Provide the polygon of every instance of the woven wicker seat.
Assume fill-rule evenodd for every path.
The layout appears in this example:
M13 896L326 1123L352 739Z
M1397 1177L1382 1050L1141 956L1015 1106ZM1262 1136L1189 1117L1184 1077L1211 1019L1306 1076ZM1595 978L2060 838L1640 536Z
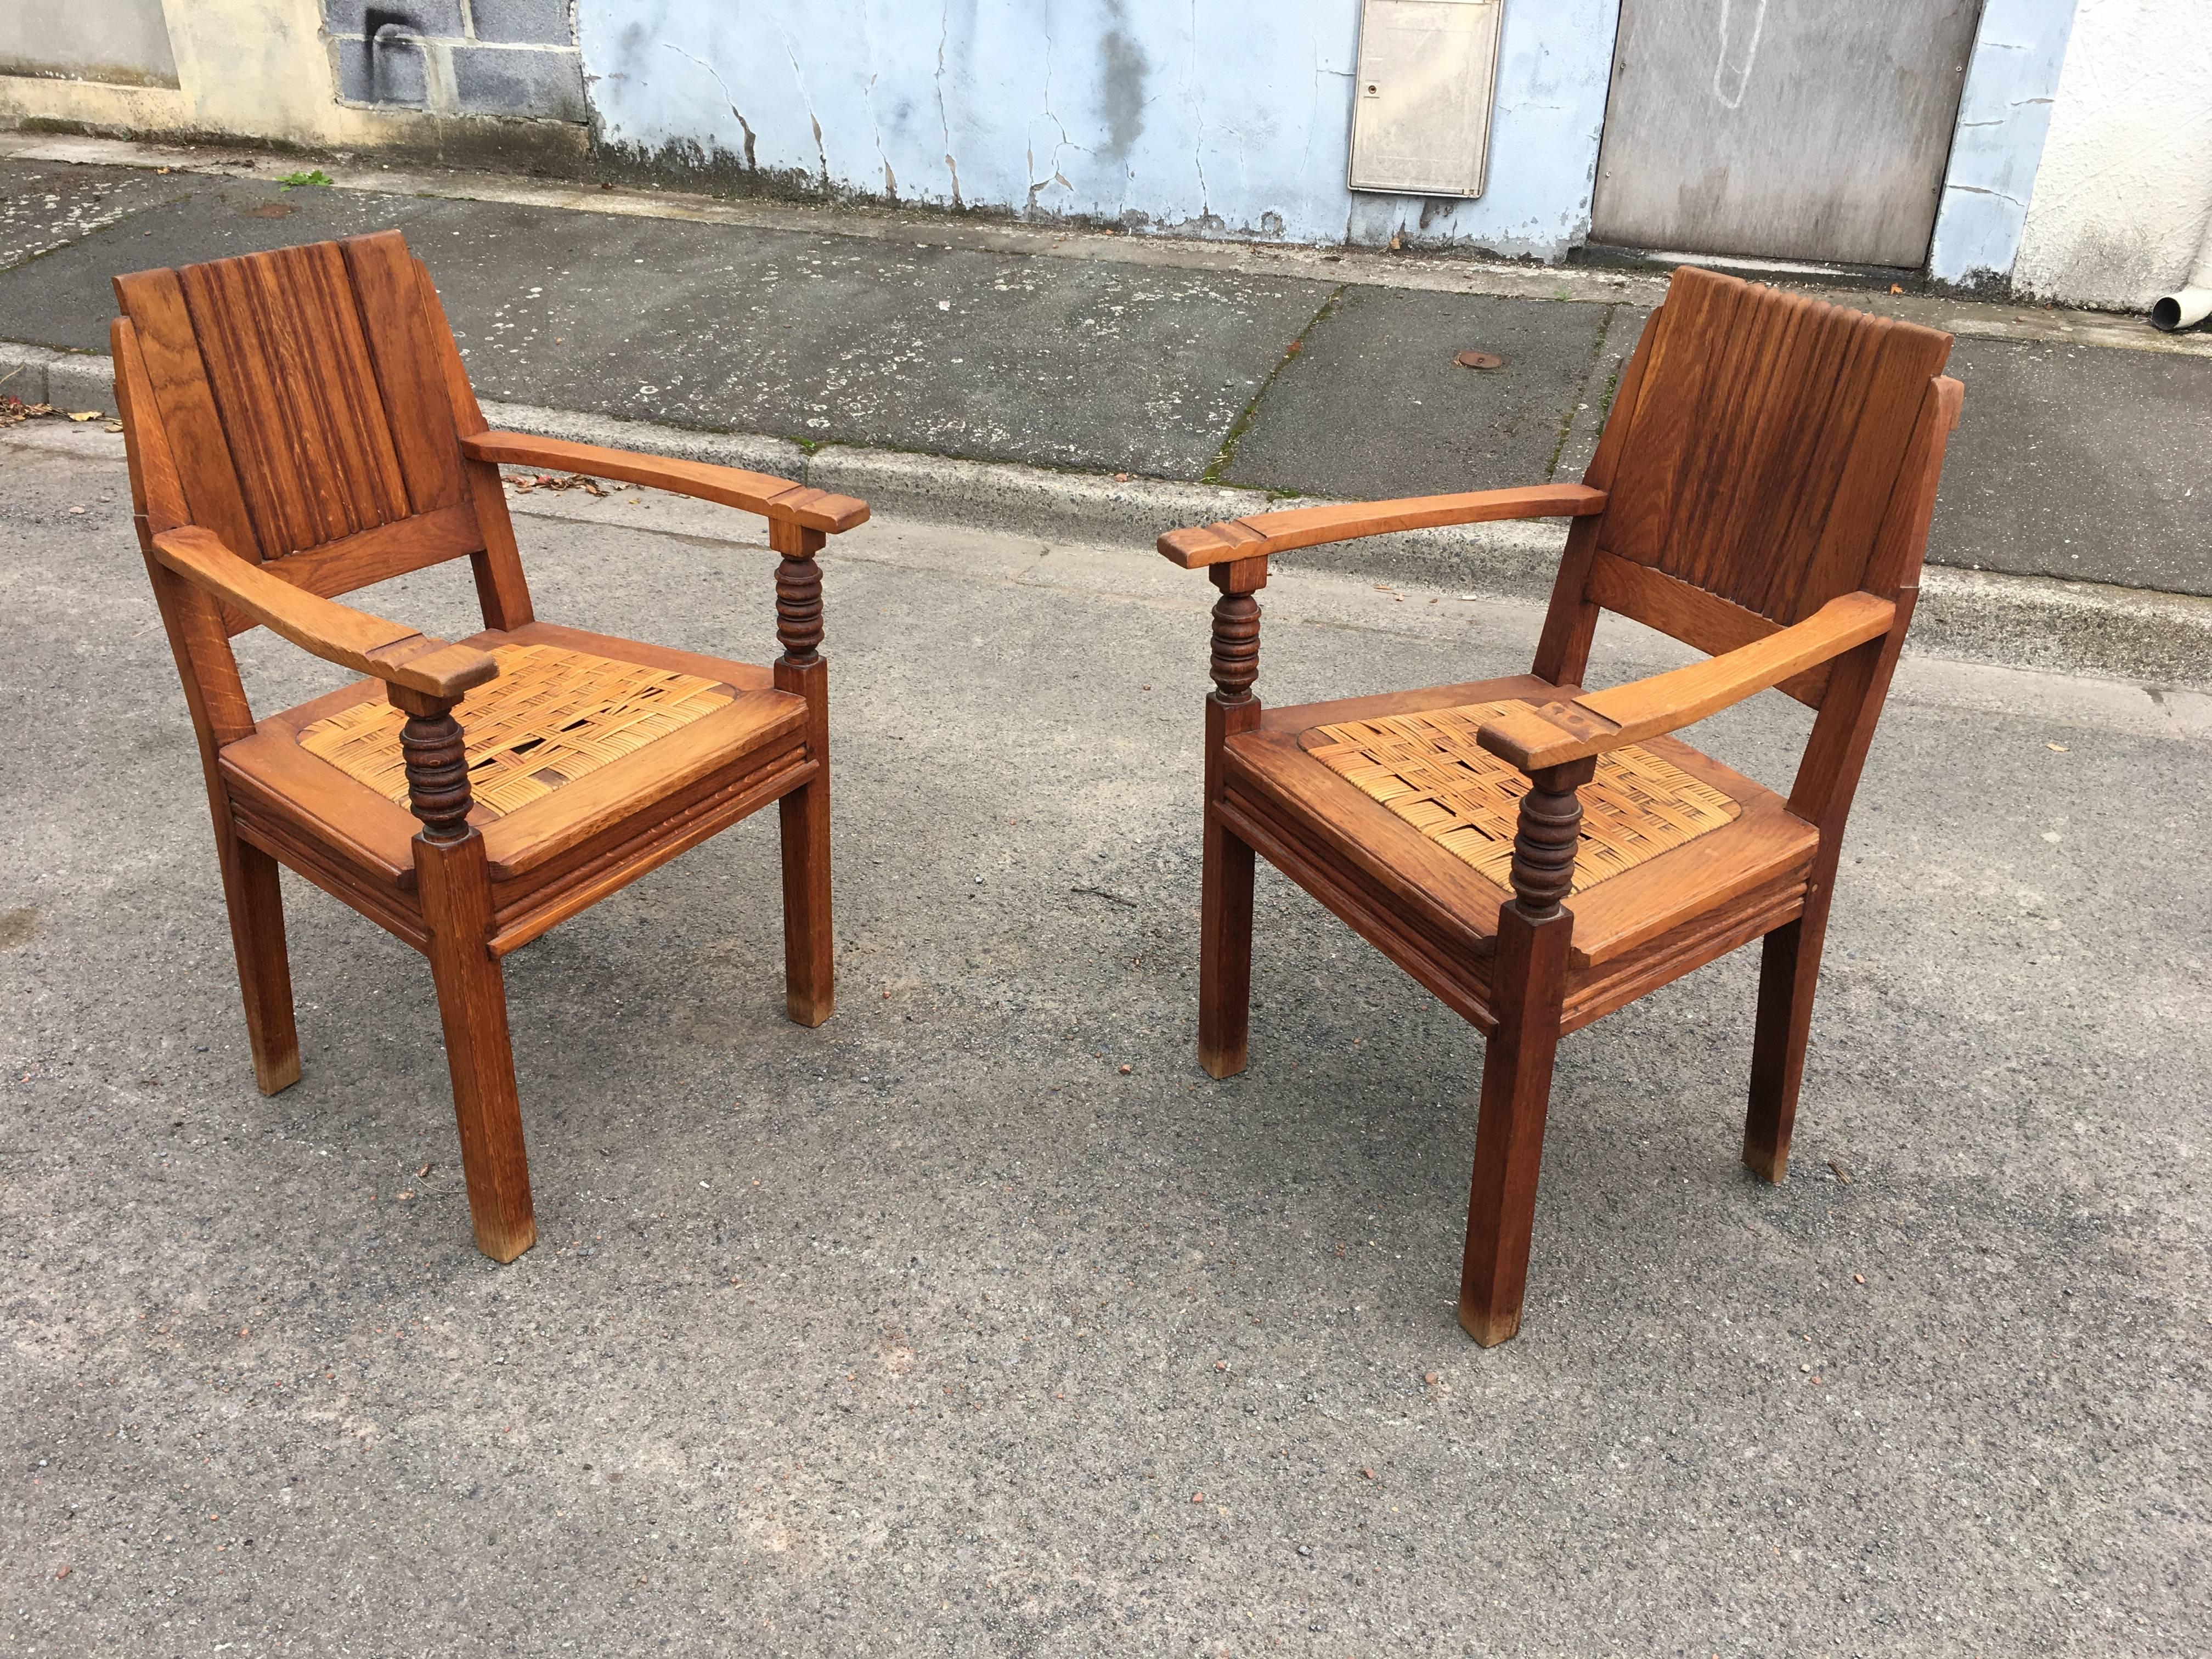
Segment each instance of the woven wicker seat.
M514 646L494 650L501 677L470 695L457 712L464 733L477 821L504 816L731 702L736 688L693 675L543 646ZM410 793L399 738L406 714L380 698L314 722L298 732L298 744L403 807Z
M1308 752L1502 888L1508 887L1520 803L1531 784L1516 767L1478 746L1475 734L1482 724L1528 702L1498 702L1314 727L1299 739ZM1742 810L1735 800L1643 746L1631 745L1600 757L1593 781L1580 792L1583 814L1571 891L1577 894L1735 820Z

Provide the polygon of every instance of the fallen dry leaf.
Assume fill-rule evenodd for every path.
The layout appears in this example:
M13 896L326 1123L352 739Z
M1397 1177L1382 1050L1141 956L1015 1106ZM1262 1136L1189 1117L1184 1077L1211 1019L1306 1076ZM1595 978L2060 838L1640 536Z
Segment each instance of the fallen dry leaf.
M105 418L105 411L95 410L71 411L68 413L68 419L74 422L84 422Z

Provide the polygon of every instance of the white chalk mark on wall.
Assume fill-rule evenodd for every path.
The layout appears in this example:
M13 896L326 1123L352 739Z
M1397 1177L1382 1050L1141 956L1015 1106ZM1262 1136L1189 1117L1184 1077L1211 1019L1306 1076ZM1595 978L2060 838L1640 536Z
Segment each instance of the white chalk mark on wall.
M1732 61L1732 21L1736 9L1733 0L1721 0L1718 23L1719 48L1712 85L1713 96L1725 107L1733 111L1741 106L1757 54L1768 0L1751 0L1748 32L1741 37L1740 62Z

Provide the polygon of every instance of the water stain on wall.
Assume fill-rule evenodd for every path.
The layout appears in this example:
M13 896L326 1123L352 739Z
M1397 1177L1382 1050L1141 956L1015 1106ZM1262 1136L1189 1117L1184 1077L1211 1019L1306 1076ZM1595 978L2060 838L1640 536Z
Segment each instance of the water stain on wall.
M1099 63L1099 101L1108 131L1107 155L1124 162L1144 129L1145 90L1151 65L1141 45L1128 33L1122 7L1117 1L1108 9L1111 24L1102 38Z

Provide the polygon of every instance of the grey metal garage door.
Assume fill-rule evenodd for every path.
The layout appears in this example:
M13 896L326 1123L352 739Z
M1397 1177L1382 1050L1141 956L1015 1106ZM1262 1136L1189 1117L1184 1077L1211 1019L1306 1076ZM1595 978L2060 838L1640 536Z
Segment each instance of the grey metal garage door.
M1926 256L1982 0L1623 0L1595 201L1593 239L1624 246L1917 267Z

